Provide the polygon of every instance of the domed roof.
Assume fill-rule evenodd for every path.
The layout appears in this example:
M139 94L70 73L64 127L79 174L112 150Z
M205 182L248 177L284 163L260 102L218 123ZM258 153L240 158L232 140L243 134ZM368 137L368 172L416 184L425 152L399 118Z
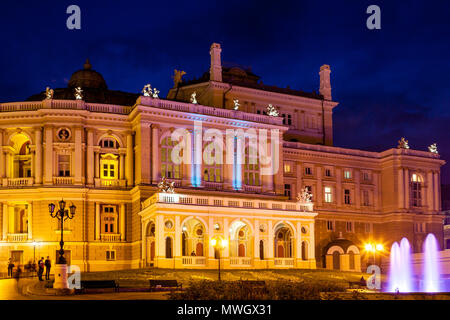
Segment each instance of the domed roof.
M91 70L92 66L87 58L84 65L84 69L79 70L73 73L68 83L68 87L71 88L80 87L84 89L87 88L108 89L106 83L102 75L94 70Z

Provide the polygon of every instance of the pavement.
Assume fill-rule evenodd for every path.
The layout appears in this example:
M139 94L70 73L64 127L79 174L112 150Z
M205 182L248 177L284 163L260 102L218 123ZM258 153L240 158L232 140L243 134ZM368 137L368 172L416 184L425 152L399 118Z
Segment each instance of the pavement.
M167 300L169 293L167 292L153 292L143 291L135 292L131 291L123 292L107 292L109 291L81 294L61 294L59 290L44 287L46 282L42 282L35 278L23 278L18 281L15 279L0 279L0 300ZM123 289L127 291L132 289Z

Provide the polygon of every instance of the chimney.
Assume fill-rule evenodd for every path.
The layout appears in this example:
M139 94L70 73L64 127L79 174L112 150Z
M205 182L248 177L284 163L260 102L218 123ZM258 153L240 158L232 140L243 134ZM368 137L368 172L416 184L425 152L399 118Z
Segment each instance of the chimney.
M211 81L215 81L222 82L222 76L221 55L221 49L220 44L216 43L213 43L210 48L211 63L210 70L210 79Z
M330 75L331 71L329 65L325 64L321 66L319 74L320 76L320 84L319 93L327 100L332 100L331 90Z

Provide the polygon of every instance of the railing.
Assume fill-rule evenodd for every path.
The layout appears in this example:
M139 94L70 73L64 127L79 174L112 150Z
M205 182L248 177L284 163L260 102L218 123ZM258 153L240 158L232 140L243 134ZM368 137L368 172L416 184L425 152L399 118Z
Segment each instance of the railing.
M23 242L27 241L28 237L28 233L9 233L7 236L7 240L11 242Z
M95 182L95 187L126 187L126 180L112 179L100 179L96 178L94 182Z
M120 236L120 234L101 234L100 236L100 240L104 242L117 242L121 241Z
M74 178L72 177L54 177L53 179L53 183L56 185L73 185L74 181Z
M245 192L261 193L262 191L262 187L260 186L254 186L244 185L243 188Z
M196 265L204 266L206 263L206 258L204 257L186 256L183 256L182 259L182 264L185 265L193 266Z
M25 177L27 178L8 178L3 180L3 186L14 187L19 187L32 186L34 181L34 178L30 177Z
M205 181L204 184L207 189L210 189L219 190L223 189L223 183L219 182L213 182Z
M252 258L248 257L230 257L230 265L237 266L251 266L252 262Z
M287 211L291 211L312 212L314 205L312 202L299 202L277 201L242 198L237 199L229 197L203 196L188 195L173 193L156 193L141 203L142 206L142 210L157 203L164 203L188 205L197 205L221 207L227 207L270 210Z
M280 267L293 267L294 265L294 259L292 258L274 258L274 265Z
M171 110L191 113L195 113L226 118L238 119L242 120L269 124L282 125L283 117L275 117L253 113L247 113L242 111L217 108L195 104L159 99L154 99L151 97L140 96L135 104L139 105L148 106Z

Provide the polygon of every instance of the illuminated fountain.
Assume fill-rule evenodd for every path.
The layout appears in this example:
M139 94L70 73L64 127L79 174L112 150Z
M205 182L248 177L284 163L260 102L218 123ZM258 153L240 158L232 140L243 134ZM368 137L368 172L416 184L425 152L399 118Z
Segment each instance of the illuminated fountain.
M419 290L425 292L441 292L443 291L440 284L441 280L440 267L438 252L439 250L437 240L433 234L429 234L424 241L424 251L423 255L424 259L423 266L422 278L419 285L418 279L414 279L412 272L411 250L409 242L406 238L401 239L400 246L396 241L392 246L390 256L390 264L388 292L400 292L404 293L417 291Z
M428 234L425 240L424 245L424 286L423 290L426 292L441 292L440 285L440 270L438 252L438 246L436 238L433 234Z

